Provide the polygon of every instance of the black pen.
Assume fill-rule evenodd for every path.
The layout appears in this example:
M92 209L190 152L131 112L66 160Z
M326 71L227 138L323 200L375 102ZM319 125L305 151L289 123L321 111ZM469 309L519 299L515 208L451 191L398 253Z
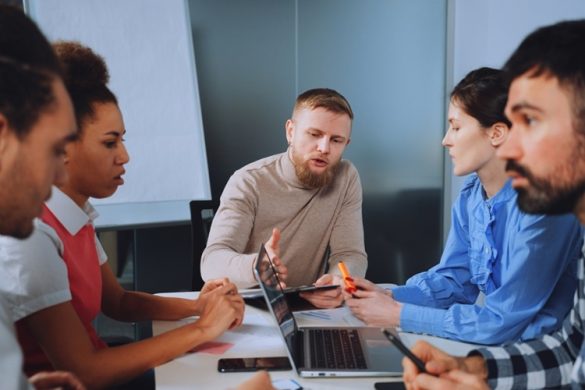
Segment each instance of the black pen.
M382 331L387 338L407 357L417 366L418 370L422 373L426 373L425 364L422 360L415 355L412 351L405 346L398 336L389 331L383 328Z

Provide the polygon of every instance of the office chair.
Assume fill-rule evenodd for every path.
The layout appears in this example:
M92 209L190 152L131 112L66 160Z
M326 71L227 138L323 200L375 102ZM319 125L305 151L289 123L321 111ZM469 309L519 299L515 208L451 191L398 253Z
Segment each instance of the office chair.
M200 267L201 255L206 246L211 224L214 216L219 206L219 201L215 200L204 201L198 200L190 201L190 206L192 233L192 250L193 260L192 283L192 287L193 291L200 291L203 286L204 282L201 277Z

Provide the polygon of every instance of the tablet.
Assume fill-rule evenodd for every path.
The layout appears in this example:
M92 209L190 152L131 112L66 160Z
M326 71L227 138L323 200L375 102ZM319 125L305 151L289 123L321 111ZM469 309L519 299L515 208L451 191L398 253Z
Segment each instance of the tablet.
M340 286L333 284L331 285L316 286L314 285L305 285L293 287L288 287L284 289L284 294L293 294L301 292L306 292L323 291L336 289ZM248 298L250 299L259 297L263 299L262 290L254 288L255 289L247 289L239 291L240 295L245 299Z

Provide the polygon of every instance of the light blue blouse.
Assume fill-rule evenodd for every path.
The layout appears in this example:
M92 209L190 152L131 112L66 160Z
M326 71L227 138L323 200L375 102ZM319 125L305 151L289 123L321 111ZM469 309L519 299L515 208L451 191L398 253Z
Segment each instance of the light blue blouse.
M410 278L405 285L392 289L395 299L403 303L400 325L403 330L423 333L480 344L502 344L518 340L528 340L560 328L562 321L571 308L577 281L577 266L583 234L581 227L574 215L548 216L526 214L517 209L517 195L509 182L493 197L487 200L480 181L476 174L467 179L452 209L451 229L439 264ZM481 291L485 296L483 303L475 303Z

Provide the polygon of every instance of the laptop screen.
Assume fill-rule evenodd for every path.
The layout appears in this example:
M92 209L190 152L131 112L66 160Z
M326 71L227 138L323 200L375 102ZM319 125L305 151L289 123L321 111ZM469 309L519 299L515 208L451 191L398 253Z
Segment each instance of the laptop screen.
M255 271L258 280L262 289L265 293L269 307L278 324L294 363L298 367L296 339L297 329L297 325L287 302L271 259L267 253L262 243L259 253Z

